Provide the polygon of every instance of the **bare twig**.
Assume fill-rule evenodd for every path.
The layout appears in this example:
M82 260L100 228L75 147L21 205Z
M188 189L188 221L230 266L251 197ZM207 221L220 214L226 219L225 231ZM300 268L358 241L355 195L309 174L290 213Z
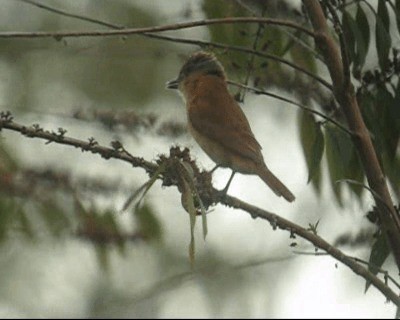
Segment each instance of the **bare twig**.
M400 284L390 275L388 271L381 268L369 262L357 257L348 255L348 258L352 259L357 262L374 268L376 269L378 273L382 274L388 279L399 289L400 289ZM329 256L329 254L325 252L317 252L313 251L311 252L294 250L293 253L301 255L318 256Z
M228 80L227 82L232 85L237 86L242 88L253 92L256 94L264 95L272 97L278 100L280 100L296 106L305 111L316 115L333 124L339 128L341 130L350 136L352 135L352 132L343 125L334 119L324 114L323 113L313 109L305 106L297 102L279 95L255 88L231 81Z
M124 36L154 32L163 32L173 30L177 30L190 28L209 25L226 24L234 24L241 23L245 24L250 23L261 23L267 25L283 26L298 30L312 37L315 37L315 33L307 28L290 21L276 19L252 17L228 17L230 18L211 19L207 19L173 24L138 28L130 28L118 30L104 30L82 31L47 31L25 32L19 32L15 31L9 32L0 32L0 38L53 38L60 39L70 37L95 37L118 36Z
M138 34L143 36L156 39L184 44L197 45L201 47L207 47L218 48L241 52L259 56L268 59L277 61L289 66L296 70L305 74L317 81L328 89L332 90L332 86L325 80L297 65L289 61L277 56L260 52L254 49L249 49L245 47L227 45L213 42L175 37L146 32ZM31 0L18 0L64 16L74 18L118 30L127 29L127 27L125 26L118 25L101 20L82 15L74 14L56 8L41 4ZM264 24L260 24L260 28Z
M106 22L105 21L82 15L75 14L56 8L34 1L30 0L20 0L18 1L23 2L37 7L46 10L60 15L85 21L108 27L115 29L123 29L126 27L118 25Z
M328 89L332 91L333 89L332 85L328 82L322 78L301 67L297 65L292 62L282 58L275 55L262 52L251 49L245 47L232 45L228 45L214 42L200 40L186 39L179 38L167 36L162 36L154 34L146 34L146 36L156 38L173 41L173 42L189 44L193 45L197 45L204 48L205 47L217 48L222 49L235 51L252 54L261 57L272 60L277 61L305 74L318 82Z

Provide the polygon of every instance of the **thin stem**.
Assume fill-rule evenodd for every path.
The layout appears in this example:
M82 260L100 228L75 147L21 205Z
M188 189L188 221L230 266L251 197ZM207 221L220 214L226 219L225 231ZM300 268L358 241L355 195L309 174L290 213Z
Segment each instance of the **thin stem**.
M265 53L244 47L240 46L229 45L213 42L198 40L186 39L178 38L167 36L163 36L156 34L148 34L147 32L146 36L156 38L173 41L174 42L189 44L193 45L197 45L201 47L210 47L224 49L246 53L248 53L268 59L280 62L292 68L305 74L318 82L331 91L333 90L332 85L328 82L322 78L295 64L290 61L286 60L275 55Z
M316 36L314 32L304 27L293 22L284 20L267 18L249 17L228 17L230 18L208 19L172 24L139 28L129 28L118 30L104 30L82 31L47 31L25 32L17 32L13 31L9 32L0 32L0 38L55 38L59 39L69 37L94 37L117 36L123 36L153 32L161 32L173 30L177 30L210 25L225 24L248 23L260 23L268 25L277 25L292 28L300 31L314 38Z
M303 110L314 114L319 116L320 117L333 124L346 133L350 136L352 135L352 132L343 125L332 118L318 111L305 106L297 102L279 95L248 86L228 80L227 82L232 85L240 87L244 89L249 90L257 94L269 96L296 106Z
M198 40L178 38L177 37L167 36L147 32L139 34L151 38L185 44L196 45L203 47L207 46L252 54L268 59L277 61L287 65L292 68L305 74L317 81L330 90L332 90L332 86L328 82L297 65L289 61L274 55L262 53L253 49L249 49L245 47L227 45L213 42ZM31 0L19 0L19 1L30 4L49 11L65 16L100 25L119 30L126 29L126 27L124 26L114 24L104 21L81 15L74 14L55 8L35 2Z
M18 1L26 3L40 8L60 15L85 21L112 28L113 29L124 29L125 27L123 26L110 23L97 19L96 19L86 16L75 14L56 8L30 0L20 0Z

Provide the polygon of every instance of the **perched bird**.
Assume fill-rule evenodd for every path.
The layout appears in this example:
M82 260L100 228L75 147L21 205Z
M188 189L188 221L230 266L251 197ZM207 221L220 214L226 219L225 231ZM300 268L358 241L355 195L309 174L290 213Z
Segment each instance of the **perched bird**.
M278 196L282 196L289 202L294 201L295 197L289 190L266 166L261 151L261 147L252 133L248 120L242 110L228 90L224 68L214 55L207 52L201 51L191 55L181 68L178 79L167 82L167 89L178 89L182 94L186 102L188 129L197 142L201 147L216 164L214 170L218 167L230 167L233 172L223 192L227 191L235 173L250 174L258 175Z

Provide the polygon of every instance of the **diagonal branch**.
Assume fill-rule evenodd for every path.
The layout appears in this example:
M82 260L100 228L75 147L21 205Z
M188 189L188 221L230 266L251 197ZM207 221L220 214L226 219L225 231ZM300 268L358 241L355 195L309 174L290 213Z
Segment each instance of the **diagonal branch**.
M271 212L267 211L245 202L239 199L225 194L209 185L205 185L198 189L203 193L211 196L213 204L220 204L247 212L254 218L260 218L268 221L274 229L278 228L290 232L291 236L298 236L308 241L318 248L322 249L334 258L347 266L356 273L368 281L380 291L388 299L400 307L400 297L387 285L381 280L355 261L354 258L348 256L316 234L302 227ZM92 139L88 142L65 136L65 130L59 128L58 132L52 132L42 129L37 125L28 127L14 122L10 113L2 112L0 115L0 129L12 130L31 138L37 138L52 142L76 147L84 151L89 151L106 159L112 158L121 160L129 163L135 167L141 167L151 174L158 170L160 164L149 162L141 158L132 156L119 143L113 142L113 148L109 148L99 145ZM164 185L174 185L179 187L179 176L172 179L168 179L168 184L164 183ZM176 170L171 170L170 175L176 174ZM159 178L165 179L165 175L160 175ZM196 165L196 171L199 171Z

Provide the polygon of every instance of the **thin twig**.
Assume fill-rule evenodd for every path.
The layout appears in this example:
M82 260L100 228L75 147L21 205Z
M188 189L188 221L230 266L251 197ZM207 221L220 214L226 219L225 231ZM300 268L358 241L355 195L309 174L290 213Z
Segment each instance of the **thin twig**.
M344 88L347 88L350 84L351 78L350 65L347 45L345 40L342 26L339 18L335 9L332 4L328 1L327 0L326 4L330 12L333 19L334 27L335 30L339 38L342 59L344 78L344 84L343 82Z
M169 40L174 42L195 45L202 47L210 47L241 52L245 53L249 53L254 55L268 59L277 61L305 74L318 82L331 91L333 90L332 85L328 82L322 78L297 65L292 62L274 55L265 53L244 47L241 46L229 45L214 42L199 40L185 39L168 36L163 36L156 34L151 34L147 33L146 36L160 39Z
M285 59L269 54L261 53L261 52L244 47L227 45L213 42L198 40L178 38L177 37L167 36L146 32L139 35L151 38L185 44L196 45L203 47L209 46L210 47L218 48L247 53L255 55L280 62L289 66L298 71L302 72L320 83L327 88L332 91L332 86L328 82L321 78ZM124 26L118 25L101 20L82 15L74 14L55 8L35 2L31 0L18 0L58 14L107 27L118 30L126 29L128 27Z
M319 116L329 122L333 124L346 133L350 136L352 135L352 132L343 125L332 118L318 111L305 106L297 102L279 95L262 90L248 86L228 80L227 82L232 85L240 87L253 92L256 94L264 95L269 96L296 106L307 112L315 114Z
M46 10L60 15L85 21L112 28L113 29L123 29L126 27L118 25L110 23L97 19L87 16L75 14L56 8L30 0L20 0L18 1L23 2Z
M251 54L249 58L248 57L248 62L246 76L244 83L245 86L247 86L254 68L255 55ZM259 24L257 29L252 48L255 51L257 51L257 47L260 39L261 39L261 35L264 28L264 24ZM246 90L244 90L240 96L240 101L244 101L244 95L245 97ZM265 7L261 15L262 16L264 15Z
M400 289L400 284L391 276L387 270L384 270L370 262L364 260L360 258L353 256L347 255L348 258L352 259L357 262L368 266L371 267L376 268L377 272L382 274L390 280L391 280L394 285L399 289ZM317 256L329 256L329 254L325 252L311 252L294 250L293 253L296 254L302 255Z
M292 234L297 235L309 241L316 247L323 250L333 257L347 266L355 273L361 276L375 286L378 290L382 292L384 296L392 301L398 306L400 306L400 297L388 286L384 282L374 275L367 269L356 262L341 251L331 245L319 236L302 227L271 212L266 211L231 196L228 195L224 196L222 195L218 202L229 207L243 210L250 214L254 218L260 218L269 221L274 229L278 228L289 231Z
M203 26L223 24L250 23L260 23L268 25L275 25L292 28L303 32L312 37L316 37L315 33L307 28L290 21L269 18L247 17L228 17L230 18L208 19L164 25L138 28L130 28L118 30L103 30L81 31L49 31L21 32L16 31L4 32L0 32L0 38L31 38L53 38L60 39L70 37L95 37L118 36L124 36L154 32L161 32L191 28Z

